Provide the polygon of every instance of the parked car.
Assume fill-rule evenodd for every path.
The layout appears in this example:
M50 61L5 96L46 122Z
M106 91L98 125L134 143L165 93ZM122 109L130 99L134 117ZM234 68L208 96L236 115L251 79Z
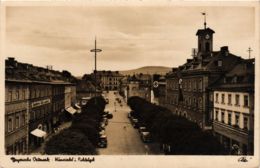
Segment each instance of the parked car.
M138 128L139 133L146 132L148 131L146 127L144 126L139 126L139 130Z
M99 135L105 135L105 130L101 130L99 133Z
M98 147L102 148L106 148L107 146L107 137L104 133L104 135L101 135L99 138Z
M102 122L106 124L104 125L108 125L108 119L105 117L103 117L103 121Z
M100 128L99 126L100 130L104 130L106 125L104 124L106 123L102 122L100 124Z
M141 132L141 137L142 141L146 143L147 142L151 142L152 140L150 132L146 131L148 132Z
M138 119L133 118L135 119L132 120L132 124L134 128L138 128L139 126Z

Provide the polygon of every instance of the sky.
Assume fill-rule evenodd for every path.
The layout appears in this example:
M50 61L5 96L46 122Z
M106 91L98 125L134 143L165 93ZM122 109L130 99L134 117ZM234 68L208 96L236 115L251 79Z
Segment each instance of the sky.
M214 51L218 51L221 46L229 46L229 51L234 54L248 59L248 47L256 48L255 29L255 12L253 7L216 7L205 6L201 7L187 6L135 6L108 7L96 6L41 6L21 7L10 6L6 8L6 24L5 49L6 57L13 57L20 62L28 63L44 67L51 64L55 70L67 70L76 76L80 76L86 73L90 73L94 68L94 53L89 52L94 46L95 36L97 40L97 48L102 49L102 52L97 54L97 70L124 70L133 69L144 66L162 66L175 67L185 63L186 59L191 58L191 52L192 48L197 48L197 43L196 30L203 28L203 17L200 12L207 12L207 26L214 30L213 47ZM254 50L251 55L254 56Z

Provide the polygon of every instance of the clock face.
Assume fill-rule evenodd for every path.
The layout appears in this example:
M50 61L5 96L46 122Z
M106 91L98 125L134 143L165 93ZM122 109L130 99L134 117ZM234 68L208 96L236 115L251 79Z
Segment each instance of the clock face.
M210 39L210 35L208 34L206 34L205 39L208 39L206 40Z

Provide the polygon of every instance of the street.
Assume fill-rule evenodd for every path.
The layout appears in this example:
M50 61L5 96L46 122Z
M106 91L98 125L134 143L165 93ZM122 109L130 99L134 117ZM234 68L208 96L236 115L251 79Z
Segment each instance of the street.
M138 129L134 129L130 122L130 121L127 116L128 112L130 112L130 109L124 101L123 99L118 93L116 94L115 95L113 91L108 92L110 93L105 93L105 98L109 98L109 104L106 105L106 107L105 111L109 111L113 114L113 118L109 120L109 124L106 127L106 132L108 143L108 144L107 148L99 148L98 150L100 155L141 155L150 154L154 155L156 154L160 154L159 145L155 143L151 143L147 144L143 143L141 139L139 134ZM122 107L116 100L116 98L120 98L120 99L122 103Z

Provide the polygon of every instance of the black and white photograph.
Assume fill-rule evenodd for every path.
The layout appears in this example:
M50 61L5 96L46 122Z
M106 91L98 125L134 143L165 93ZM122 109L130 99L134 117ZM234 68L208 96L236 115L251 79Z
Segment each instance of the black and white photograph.
M63 161L64 165L85 161L93 162L104 167L106 163L98 160L113 157L128 159L132 156L140 160L127 161L130 166L142 167L142 159L154 160L143 166L153 163L152 167L174 167L176 158L184 157L177 162L180 167L188 156L186 163L193 165L190 158L223 158L221 164L225 165L225 158L234 158L229 164L259 166L259 113L259 86L257 80L259 57L259 2L224 3L185 3L175 4L169 1L159 4L136 1L136 4L125 1L118 3L109 1L113 5L96 4L92 1L80 3L28 3L30 2L4 4L1 8L1 66L3 90L1 114L3 155L10 163L23 165L25 161L38 162ZM198 162L200 166L213 166L206 162ZM160 163L160 158L169 159L164 164ZM0 166L5 164L0 162Z

